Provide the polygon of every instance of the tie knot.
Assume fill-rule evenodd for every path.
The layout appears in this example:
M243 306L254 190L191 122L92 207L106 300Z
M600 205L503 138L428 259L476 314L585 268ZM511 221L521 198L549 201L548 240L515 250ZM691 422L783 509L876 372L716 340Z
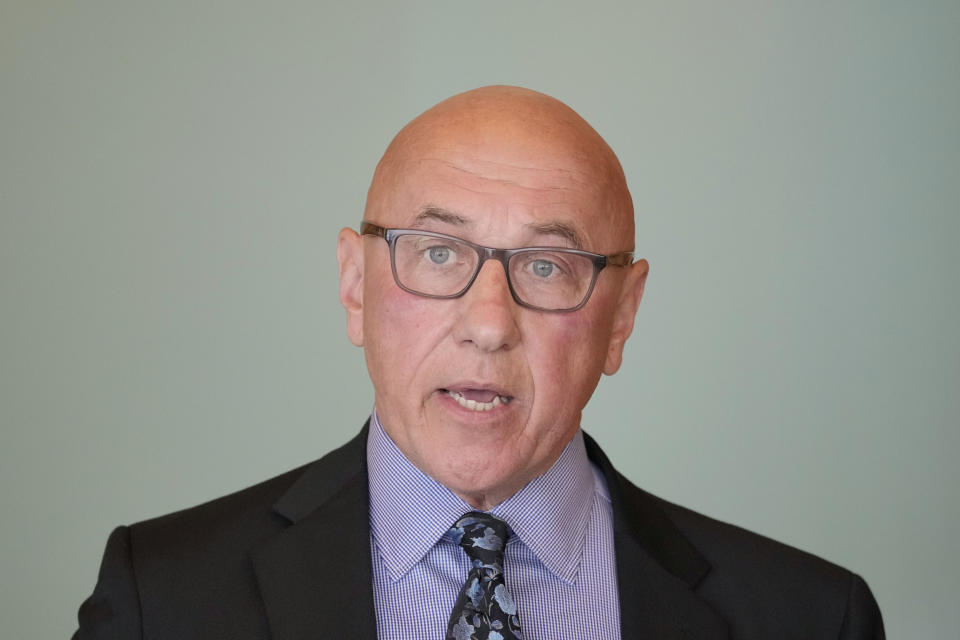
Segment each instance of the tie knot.
M470 512L461 517L454 525L451 530L455 539L475 564L478 562L485 565L496 565L502 570L503 557L505 544L508 536L508 528L506 523L491 515L480 512Z

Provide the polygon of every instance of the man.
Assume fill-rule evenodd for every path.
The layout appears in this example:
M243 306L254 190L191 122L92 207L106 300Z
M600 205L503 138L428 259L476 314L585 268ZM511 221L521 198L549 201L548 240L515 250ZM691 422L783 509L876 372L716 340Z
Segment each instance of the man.
M488 87L452 97L409 123L391 143L374 174L360 233L344 228L339 237L340 294L352 343L363 347L375 392L375 412L357 439L319 461L233 495L178 513L115 530L108 543L97 588L81 608L78 638L430 638L553 639L680 638L883 638L879 611L865 583L852 573L811 556L642 493L614 470L597 445L580 431L580 416L602 373L615 374L641 298L648 264L632 258L633 206L618 160L600 136L570 108L547 96L520 88Z

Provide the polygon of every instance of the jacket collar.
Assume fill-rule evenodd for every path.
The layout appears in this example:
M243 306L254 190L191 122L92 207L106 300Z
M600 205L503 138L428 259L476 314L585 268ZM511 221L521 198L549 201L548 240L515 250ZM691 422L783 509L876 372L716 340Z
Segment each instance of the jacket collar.
M311 465L274 505L274 511L291 525L253 551L253 565L264 601L272 634L278 640L349 637L364 640L376 640L369 538L369 498L365 455L369 422L355 439ZM615 544L623 640L652 637L660 639L720 639L728 637L724 621L693 591L711 567L666 514L656 498L639 489L617 472L594 440L585 434L588 455L604 474L613 503Z

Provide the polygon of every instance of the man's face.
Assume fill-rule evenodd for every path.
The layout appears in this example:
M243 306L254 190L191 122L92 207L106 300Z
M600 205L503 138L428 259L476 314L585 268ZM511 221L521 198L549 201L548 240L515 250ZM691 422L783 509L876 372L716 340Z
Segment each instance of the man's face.
M399 289L391 274L389 246L382 238L343 231L340 249L342 290L351 340L364 346L368 369L374 385L376 407L383 426L407 459L478 508L490 508L548 469L579 427L581 412L603 372L615 371L641 295L646 264L602 270L589 301L576 312L552 313L523 308L512 299L501 263L487 260L467 294L455 299L430 299ZM573 248L572 234L590 251L609 255L632 247L632 238L623 237L622 211L615 211L586 164L550 151L516 154L508 149L475 149L444 145L403 161L385 195L368 207L367 220L387 228L417 228L454 235L490 247L560 246ZM362 253L359 275L355 268Z

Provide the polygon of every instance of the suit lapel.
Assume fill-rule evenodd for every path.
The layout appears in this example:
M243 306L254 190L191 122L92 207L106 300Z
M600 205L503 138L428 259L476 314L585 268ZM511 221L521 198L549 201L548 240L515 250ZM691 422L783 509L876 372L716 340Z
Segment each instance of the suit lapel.
M594 440L585 434L588 456L599 466L606 479L614 511L614 529L618 587L620 598L622 640L641 638L674 639L728 639L726 624L712 608L697 596L694 588L710 572L710 565L669 518L654 498L636 487L616 471Z
M274 506L275 512L293 524L266 541L253 552L254 567L273 637L277 640L352 638L375 640L376 634L373 600L369 532L369 503L365 451L367 427L358 437L311 466Z

